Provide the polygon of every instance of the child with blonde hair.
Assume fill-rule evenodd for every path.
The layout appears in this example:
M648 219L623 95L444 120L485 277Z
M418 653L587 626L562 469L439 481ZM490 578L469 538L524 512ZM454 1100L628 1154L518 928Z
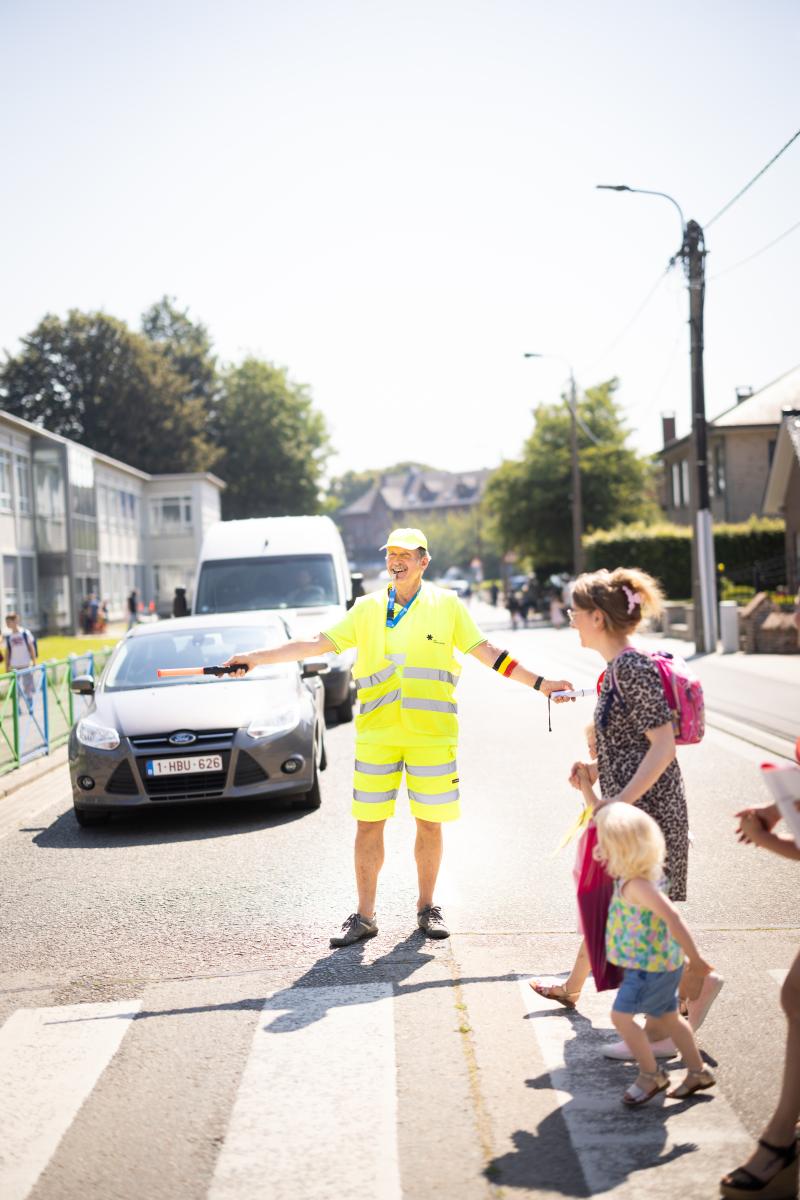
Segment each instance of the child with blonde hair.
M648 814L636 806L616 801L595 810L598 841L597 855L616 882L607 921L606 948L608 960L624 968L624 978L612 1007L612 1022L633 1053L639 1066L639 1075L621 1099L629 1107L641 1106L669 1087L669 1077L659 1066L644 1028L635 1021L636 1014L659 1018L682 1056L687 1071L684 1080L668 1094L681 1100L713 1086L716 1080L700 1056L691 1026L678 1011L678 989L683 971L685 957L691 968L704 975L713 969L700 955L690 932L674 905L660 889L665 859L665 839L658 825ZM592 792L586 772L582 788Z

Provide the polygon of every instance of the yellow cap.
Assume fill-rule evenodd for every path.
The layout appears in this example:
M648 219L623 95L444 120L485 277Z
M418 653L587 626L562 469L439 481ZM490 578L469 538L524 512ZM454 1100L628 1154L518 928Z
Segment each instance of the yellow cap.
M386 543L379 549L384 550L391 546L411 550L422 548L427 552L428 548L426 535L419 529L415 528L398 528L391 532Z

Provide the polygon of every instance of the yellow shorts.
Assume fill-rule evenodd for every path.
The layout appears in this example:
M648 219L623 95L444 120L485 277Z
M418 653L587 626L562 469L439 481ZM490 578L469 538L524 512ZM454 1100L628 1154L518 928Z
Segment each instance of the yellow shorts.
M456 746L406 747L386 746L357 742L352 811L354 817L363 821L382 821L392 816L404 766L411 812L414 817L434 822L454 821L460 814Z

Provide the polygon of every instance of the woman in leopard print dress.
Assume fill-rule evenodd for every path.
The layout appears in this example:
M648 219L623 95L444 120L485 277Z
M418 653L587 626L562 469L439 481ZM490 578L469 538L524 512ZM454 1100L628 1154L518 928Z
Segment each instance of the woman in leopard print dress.
M603 570L579 576L574 586L570 622L579 634L582 646L597 651L605 660L606 668L594 717L597 763L574 763L570 777L573 786L580 788L579 774L593 784L599 780L601 795L599 807L616 800L636 804L654 818L664 835L668 852L665 867L669 897L673 900L686 900L688 853L688 814L682 776L676 757L674 733L658 670L648 656L631 647L629 640L646 614L658 614L664 599L657 581L641 570L619 568L613 572ZM535 981L530 986L539 994L573 1009L591 968L583 943L572 971L563 985L545 985Z

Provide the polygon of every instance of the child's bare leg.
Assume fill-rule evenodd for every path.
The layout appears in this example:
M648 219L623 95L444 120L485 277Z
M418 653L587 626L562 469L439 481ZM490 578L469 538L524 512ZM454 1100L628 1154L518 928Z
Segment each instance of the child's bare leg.
M657 1063L645 1031L637 1022L632 1014L620 1012L612 1009L611 1017L614 1025L634 1055L641 1071L652 1075L657 1069Z
M693 1031L687 1020L677 1012L666 1013L659 1019L666 1032L664 1036L671 1037L681 1055L686 1068L693 1072L700 1072L705 1068L695 1040Z

